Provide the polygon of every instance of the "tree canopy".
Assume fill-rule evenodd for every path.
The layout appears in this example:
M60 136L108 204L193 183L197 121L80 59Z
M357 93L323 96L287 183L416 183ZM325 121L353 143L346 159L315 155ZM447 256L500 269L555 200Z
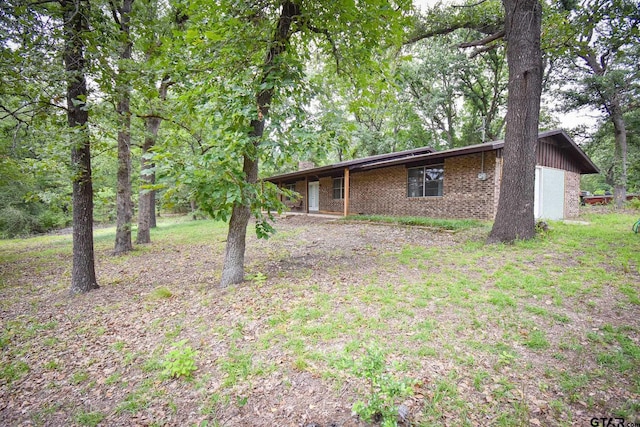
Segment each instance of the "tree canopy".
M244 229L253 217L259 237L273 233L270 214L284 208L279 196L283 191L259 178L295 169L299 161L314 161L317 165L422 146L447 149L510 136L506 86L515 73L508 53L515 36L505 25L513 2L493 0L456 5L439 5L418 14L411 1L371 0L365 2L278 0L244 1L125 0L88 2L81 0L50 1L10 0L0 5L0 173L0 233L4 236L22 235L70 225L75 211L73 200L79 171L90 172L93 211L98 221L118 221L117 253L129 250L137 216L137 243L149 243L156 209L200 212L230 223L229 247L238 246L226 265L234 264L233 272L224 272L223 285L243 280ZM638 6L629 0L588 0L541 5L542 82L548 94L560 94L566 111L587 105L603 112L599 131L583 145L604 170L601 178L584 181L590 189L635 190L640 181L637 163L639 26ZM83 11L80 70L65 61L65 7ZM80 135L90 152L89 162L79 170L76 159L70 156ZM68 98L69 84L83 74L87 93ZM542 106L540 128L556 125L551 111ZM70 113L88 116L81 126L70 126ZM534 227L527 215L527 230L514 233L525 238ZM528 194L529 184L520 189Z

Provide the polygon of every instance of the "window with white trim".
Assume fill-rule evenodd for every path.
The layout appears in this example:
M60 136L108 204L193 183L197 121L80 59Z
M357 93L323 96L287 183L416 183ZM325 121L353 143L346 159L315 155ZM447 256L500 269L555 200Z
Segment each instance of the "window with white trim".
M443 195L443 187L444 165L430 165L427 166L408 169L407 182L407 197L434 197Z
M338 178L334 178L333 181L333 199L343 199L344 197L344 180L343 176Z

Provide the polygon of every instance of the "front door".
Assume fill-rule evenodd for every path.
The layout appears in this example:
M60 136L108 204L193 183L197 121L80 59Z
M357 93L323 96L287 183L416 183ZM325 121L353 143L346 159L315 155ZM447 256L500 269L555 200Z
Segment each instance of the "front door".
M308 189L309 195L308 199L309 205L308 207L309 211L319 211L319 181L308 182Z

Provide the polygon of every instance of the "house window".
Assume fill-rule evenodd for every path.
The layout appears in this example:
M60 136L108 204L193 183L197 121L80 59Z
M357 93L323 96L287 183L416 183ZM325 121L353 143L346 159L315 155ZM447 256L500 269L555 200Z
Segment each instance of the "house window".
M296 184L294 183L290 184L286 184L282 187L285 189L289 191L294 192L296 191ZM285 197L285 200L283 201L289 201L293 200L293 197Z
M344 179L345 178L342 177L338 178L334 178L333 181L333 199L343 199L344 197Z
M443 185L444 165L431 165L429 166L408 169L408 174L407 197L424 197L443 196Z

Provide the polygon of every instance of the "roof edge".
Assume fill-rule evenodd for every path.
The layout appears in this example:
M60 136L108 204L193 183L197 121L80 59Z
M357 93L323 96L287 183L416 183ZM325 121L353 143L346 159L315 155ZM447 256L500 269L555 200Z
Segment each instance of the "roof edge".
M280 181L285 181L312 176L323 175L329 175L345 169L360 171L388 167L400 164L424 160L452 157L501 149L505 144L505 140L497 140L463 147L437 151L428 146L415 149L373 156L341 162L330 165L272 176L264 179L271 182ZM576 153L584 171L580 174L587 174L600 173L599 169L584 152L563 129L554 129L538 133L538 140L545 138L559 138L568 144Z

